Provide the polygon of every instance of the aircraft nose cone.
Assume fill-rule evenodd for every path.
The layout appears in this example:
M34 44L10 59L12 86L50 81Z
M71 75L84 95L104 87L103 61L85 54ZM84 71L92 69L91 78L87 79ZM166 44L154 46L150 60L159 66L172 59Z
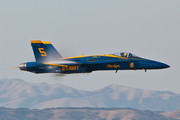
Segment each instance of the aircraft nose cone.
M170 66L166 64L162 63L161 62L161 67L164 68L169 68Z
M158 62L157 61L156 66L161 69L165 68L169 68L170 66L166 64Z

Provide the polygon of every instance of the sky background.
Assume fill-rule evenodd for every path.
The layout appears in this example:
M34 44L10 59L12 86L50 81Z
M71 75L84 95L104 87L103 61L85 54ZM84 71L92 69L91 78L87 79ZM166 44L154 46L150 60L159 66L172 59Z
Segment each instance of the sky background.
M22 0L2 0L0 3L0 60L0 78L16 78L24 80L28 82L37 83L44 82L52 84L60 83L78 89L91 91L96 90L111 84L116 84L143 89L166 91L171 91L180 94L180 46L180 0L130 0L127 1L123 0L50 0L32 0L28 1ZM171 66L170 68L161 70L150 70L145 73L144 71L118 71L117 75L114 71L97 71L87 75L80 74L63 76L54 76L51 74L36 74L9 68L13 66L18 66L20 63L34 61L34 55L30 44L30 40L37 40L50 41L63 57L78 56L82 53L85 55L109 54L117 52L130 52L144 58L147 58L165 63Z

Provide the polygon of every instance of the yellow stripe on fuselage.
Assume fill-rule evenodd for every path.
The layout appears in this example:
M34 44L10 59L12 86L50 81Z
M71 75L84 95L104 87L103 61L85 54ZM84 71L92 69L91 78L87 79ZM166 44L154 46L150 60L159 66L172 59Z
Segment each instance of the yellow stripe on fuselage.
M42 43L41 40L31 40L31 43Z
M103 56L104 57L110 57L121 58L125 58L123 57L112 55L88 55L86 56L77 56L73 57L61 58L62 59L67 59L80 58L90 57L95 58L99 58Z
M68 59L79 58L83 58L90 57L94 58L107 57L117 58L122 59L130 59L141 60L143 59L137 58L132 58L122 57L114 55L89 55L85 56L77 56L73 57L61 58L59 59Z
M61 66L68 67L68 65L63 65L51 63L42 63L45 65L57 66Z
M43 44L51 44L50 41L42 41Z

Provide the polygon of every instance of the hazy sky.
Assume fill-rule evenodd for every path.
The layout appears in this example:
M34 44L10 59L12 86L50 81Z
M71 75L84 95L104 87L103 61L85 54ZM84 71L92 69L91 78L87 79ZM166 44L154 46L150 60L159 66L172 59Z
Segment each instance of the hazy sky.
M167 91L171 91L180 94L180 53L180 0L95 0L31 0L27 1L23 0L4 0L0 2L0 62L0 78L18 78L26 81L35 83L44 82L55 84L56 83L61 83L68 86L84 90L95 90L114 83L126 86L144 89ZM141 57L159 61L170 65L171 68L160 70L142 71L119 71L116 75L114 71L105 71L93 72L88 75L76 74L78 75L54 76L50 74L37 74L21 71L18 69L10 69L11 66L18 66L20 63L34 61L34 55L30 44L30 40L37 40L50 41L64 57L71 56L77 56L83 53L84 55L107 54L124 51L131 52Z

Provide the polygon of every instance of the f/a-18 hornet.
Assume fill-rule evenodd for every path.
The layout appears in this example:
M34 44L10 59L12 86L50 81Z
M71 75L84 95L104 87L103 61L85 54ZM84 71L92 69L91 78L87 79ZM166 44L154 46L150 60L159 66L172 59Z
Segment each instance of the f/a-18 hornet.
M36 61L37 62L29 62L23 63L19 65L20 70L27 71L35 73L60 73L64 74L81 73L91 73L92 71L105 70L114 70L116 74L118 70L146 70L144 71L151 69L162 69L170 67L169 65L159 62L142 58L135 55L131 53L125 52L118 53L105 55L94 55L84 56L81 52L81 56L63 58L59 53L53 46L49 41L32 40L31 43Z

